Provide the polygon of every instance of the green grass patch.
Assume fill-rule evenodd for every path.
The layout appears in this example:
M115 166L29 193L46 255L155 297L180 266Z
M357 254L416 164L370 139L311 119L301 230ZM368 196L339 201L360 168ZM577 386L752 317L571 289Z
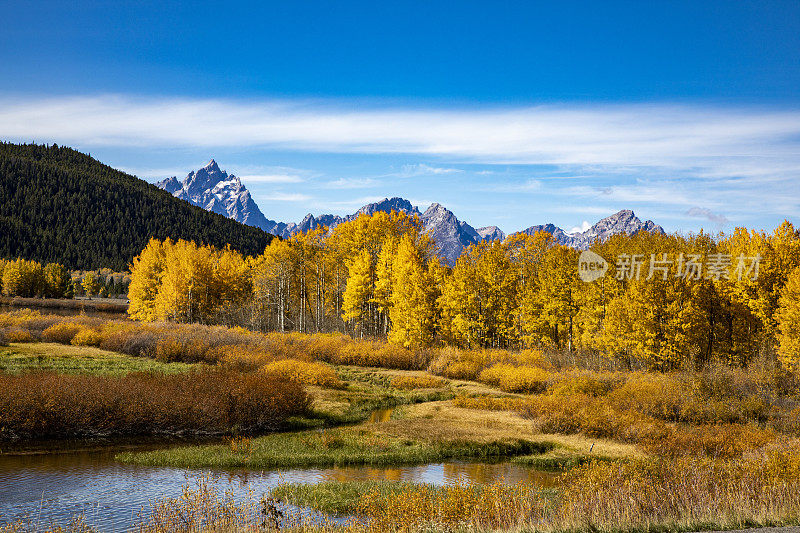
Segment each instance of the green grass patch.
M275 434L253 439L247 449L224 444L181 447L140 453L122 453L116 457L118 461L142 465L193 468L269 468L327 466L369 464L374 465L421 464L452 459L468 459L486 460L545 453L551 449L552 444L509 439L486 443L458 441L446 442L428 442L388 437L362 428L343 428L331 430Z
M390 378L372 370L355 367L335 366L337 373L346 386L340 389L312 389L312 393L317 400L309 417L296 420L295 429L318 428L360 423L368 420L374 411L400 406L453 399L455 395L450 388L415 390L405 390L392 387Z
M0 347L0 371L10 374L19 374L37 371L50 371L66 374L83 374L113 376L124 375L133 372L157 372L168 374L184 372L198 365L179 363L164 363L151 359L130 356L86 346L75 346L52 343L29 343L19 344L13 343L9 346Z
M290 504L310 508L332 515L347 515L357 513L360 502L366 494L377 492L381 495L382 499L414 486L411 483L381 480L369 480L367 481L325 482L312 484L302 483L281 484L270 491L270 497Z

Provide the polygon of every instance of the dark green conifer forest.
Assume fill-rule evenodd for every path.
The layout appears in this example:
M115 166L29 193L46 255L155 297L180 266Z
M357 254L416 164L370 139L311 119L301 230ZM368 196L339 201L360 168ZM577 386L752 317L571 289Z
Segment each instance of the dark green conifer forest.
M89 270L107 267L117 271L126 270L133 257L141 251L151 237L191 240L220 247L228 245L246 255L260 254L274 237L260 229L248 226L180 200L144 181L103 164L87 155L66 147L25 144L0 143L0 257L10 258L21 257L42 262L57 262L71 269Z

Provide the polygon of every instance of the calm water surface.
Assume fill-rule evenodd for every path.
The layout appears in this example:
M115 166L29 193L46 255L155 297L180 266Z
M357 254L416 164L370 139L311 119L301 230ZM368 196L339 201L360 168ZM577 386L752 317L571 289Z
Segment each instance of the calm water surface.
M339 467L315 469L296 469L275 471L217 470L188 470L177 468L146 467L116 463L112 459L118 450L101 450L42 455L0 456L0 523L27 520L42 527L55 523L64 524L73 516L84 515L88 524L102 531L127 531L137 522L139 514L147 516L151 500L166 497L178 497L186 484L195 485L199 477L211 473L217 480L217 488L221 491L229 490L244 499L250 490L258 498L277 484L285 482L317 483L322 481L387 480L432 483L440 485L461 482L489 483L497 481L514 482L524 481L551 487L555 482L555 474L507 463L492 464L459 462L397 467Z

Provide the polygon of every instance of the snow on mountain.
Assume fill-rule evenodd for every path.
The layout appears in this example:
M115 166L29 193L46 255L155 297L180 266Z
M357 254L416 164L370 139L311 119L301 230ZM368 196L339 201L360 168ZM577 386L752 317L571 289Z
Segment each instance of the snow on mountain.
M268 231L268 227L275 227L280 224L266 219L246 188L237 177L220 169L216 162L212 159L206 166L196 171L190 172L182 182L173 176L155 184L176 197L208 210L238 221L244 224L259 227Z
M585 231L569 234L562 229L552 224L532 226L520 232L525 234L532 235L539 231L545 231L551 234L558 243L582 250L587 249L597 241L602 242L614 235L619 234L631 235L643 231L664 234L664 229L650 220L643 222L630 210L622 210L601 220Z
M182 182L173 176L155 184L177 197L209 210L284 238L322 226L332 228L342 223L354 220L362 214L371 215L375 213L396 211L418 216L422 223L423 229L433 237L440 254L447 263L453 265L466 246L482 242L503 241L507 235L494 225L476 229L464 221L459 221L455 214L440 204L434 203L422 212L408 200L399 197L389 198L365 205L351 215L341 216L330 214L315 216L309 212L299 223L277 222L266 218L251 197L250 193L237 177L220 169L213 159L205 167L189 173ZM643 222L630 210L623 210L601 220L583 232L569 233L552 224L532 226L518 233L532 235L539 231L551 233L558 243L580 249L586 249L596 241L603 241L613 235L623 233L629 235L642 231L664 233L664 229L650 220Z
M496 226L488 226L475 229L477 233L483 241L502 241L506 239L506 234Z

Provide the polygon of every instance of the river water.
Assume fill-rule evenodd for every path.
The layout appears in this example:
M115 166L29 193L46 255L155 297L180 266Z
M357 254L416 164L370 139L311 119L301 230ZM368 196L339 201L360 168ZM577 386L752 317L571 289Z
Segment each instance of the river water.
M0 524L24 520L40 527L56 524L66 524L72 516L83 515L89 525L101 531L127 531L143 516L148 515L151 501L164 497L178 497L185 485L195 486L200 476L214 476L220 494L227 490L244 499L251 490L257 499L276 485L283 482L316 483L325 481L378 480L419 482L436 484L510 482L528 482L551 487L555 482L555 474L509 463L492 464L463 462L438 463L419 466L377 467L362 466L264 471L230 470L187 470L179 468L146 467L116 463L113 458L119 450L106 449L102 450L39 455L0 455Z

